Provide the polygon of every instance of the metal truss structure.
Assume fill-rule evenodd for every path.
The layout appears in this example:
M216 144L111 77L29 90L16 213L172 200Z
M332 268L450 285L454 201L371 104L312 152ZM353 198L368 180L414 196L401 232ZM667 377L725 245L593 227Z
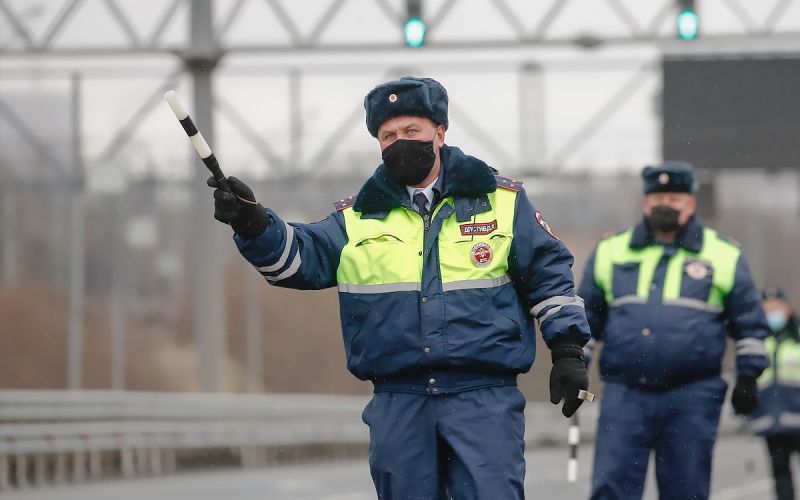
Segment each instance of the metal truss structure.
M393 76L400 68L413 68L422 63L448 65L468 75L514 68L519 78L509 87L498 91L518 96L520 151L510 153L471 112L452 101L450 111L470 137L492 155L495 164L518 175L556 171L568 162L657 70L662 53L718 53L722 51L800 52L800 28L786 21L800 14L800 0L776 0L771 3L740 0L701 0L702 38L691 42L676 41L674 32L675 0L593 0L593 6L604 6L604 18L587 18L581 0L427 0L423 3L428 32L424 48L412 49L404 46L401 27L405 17L405 1L395 0L0 0L0 82L11 79L54 78L72 82L72 158L63 158L0 96L0 125L10 127L47 162L48 174L56 183L82 186L85 165L111 162L128 145L147 116L160 104L163 92L188 75L194 85L191 112L210 144L214 145L215 113L228 121L253 148L273 175L305 174L321 159L329 158L339 142L335 139L361 122L363 112L360 103L342 117L339 125L315 142L321 145L312 155L304 154L299 132L302 128L300 80L312 69L350 74L370 68ZM543 105L541 68L531 50L601 50L615 47L650 48L657 55L633 60L631 76L577 122L573 134L548 157L542 156L545 124L537 120ZM196 168L193 198L193 248L191 269L203 270L195 275L193 324L200 352L198 365L207 368L198 383L203 390L219 390L222 374L225 321L221 288L222 272L214 263L214 250L209 240L204 173ZM81 145L81 84L98 73L123 78L148 71L162 80L110 136L97 158L84 158ZM274 98L290 104L289 152L282 155L234 105L213 91L215 73L224 70L257 77L265 68L286 78L285 94ZM70 352L81 352L82 265L82 207L78 194L72 212ZM70 387L80 387L80 354L70 355ZM169 70L142 67L142 58L169 60ZM13 168L0 154L0 175L14 177ZM494 59L502 51L517 54L501 63ZM715 26L718 15L733 22ZM108 61L114 70L91 62Z
M708 0L697 2L707 10L702 15L706 27L700 40L688 43L675 41L673 21L678 4L673 0L648 1L646 9L633 0L602 0L606 15L601 19L581 19L586 3L579 0L553 0L549 2L529 2L509 0L429 0L423 3L428 32L425 48L415 50L404 47L401 32L405 4L404 0L312 0L297 3L290 0L171 0L167 2L108 0L52 0L40 3L0 0L0 21L5 21L8 34L0 39L0 57L9 67L2 72L14 78L13 67L36 60L38 76L56 73L80 83L75 71L89 78L98 68L81 68L81 61L90 58L112 58L116 66L138 72L134 56L162 56L179 62L120 128L116 130L96 159L75 161L88 164L111 161L135 134L139 125L160 102L161 94L187 72L198 87L193 109L213 141L212 107L239 131L275 175L308 171L300 162L302 145L295 142L283 158L232 103L211 94L211 76L233 56L268 56L281 64L289 84L283 100L300 109L299 83L304 68L316 64L311 57L322 55L335 62L359 54L365 61L362 66L375 64L375 57L388 56L402 67L414 67L415 61L453 56L454 63L477 73L492 71L491 64L472 64L457 54L500 49L510 51L550 48L594 49L625 46L656 47L663 52L775 51L800 49L800 29L785 27L784 18L800 11L799 0L778 0L754 13L754 3L737 0ZM455 109L470 136L492 151L497 162L520 173L540 171L544 164L557 171L614 113L658 67L658 59L634 65L640 68L610 96L549 158L534 157L521 147L518 155L508 154L465 109ZM0 98L0 116L46 157L57 158L34 133ZM361 111L357 106L310 159L328 158L336 136L359 121ZM82 37L75 31L86 26L85 15L97 16L105 26L96 36ZM236 33L251 28L254 16L264 28L243 38ZM358 32L353 34L353 16L369 16L370 27L357 23ZM735 20L723 29L714 26L713 19L724 15ZM74 61L67 75L63 67L47 69L48 62ZM520 65L521 80L531 73L535 65ZM134 10L152 6L153 14L144 17ZM520 123L521 128L536 130L544 124ZM499 21L489 27L484 21L489 17ZM291 123L292 130L300 130L303 123ZM390 66L385 69L389 74L398 71Z
M177 54L186 57L215 54L221 56L228 53L389 51L398 49L402 42L400 27L405 20L403 2L388 0L335 0L308 2L293 2L289 0L241 0L219 1L215 10L217 15L205 47L185 44L190 40L165 40L165 33L170 26L201 10L193 0L172 0L151 4L161 11L146 24L134 22L131 10L146 3L118 0L62 0L60 6L38 30L25 21L25 14L39 13L40 4L12 7L10 0L1 0L0 13L15 34L0 45L0 56L27 57L34 55L96 56L150 54ZM432 49L467 49L496 47L577 45L587 47L623 43L649 43L673 39L671 27L665 32L664 27L675 14L675 0L652 1L646 16L633 14L632 0L603 0L615 20L608 21L622 32L611 34L601 27L602 34L594 34L577 23L575 32L554 31L554 26L568 17L581 16L581 11L567 8L578 0L553 0L549 2L526 2L510 0L429 0L424 3L428 32L426 46ZM718 5L737 20L737 27L726 32L706 33L704 37L766 37L786 34L779 24L795 0L776 0L760 20L752 12L753 3L740 0L718 0ZM60 39L91 1L102 4L120 37L72 47ZM264 25L280 27L281 32L257 42L244 43L228 35L254 3L264 4L258 13L274 17ZM386 26L396 29L377 36L340 37L334 32L339 18L365 11L380 13ZM455 37L444 28L455 16L464 31L476 35ZM505 22L503 29L488 33L483 21L488 17L501 17ZM306 10L291 9L291 4L310 4L315 10L311 23L305 17Z

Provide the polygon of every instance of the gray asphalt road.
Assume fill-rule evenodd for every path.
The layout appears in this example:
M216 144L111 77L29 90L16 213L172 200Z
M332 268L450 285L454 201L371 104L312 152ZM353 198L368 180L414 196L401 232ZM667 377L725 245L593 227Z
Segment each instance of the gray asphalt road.
M162 478L113 481L83 486L43 489L3 494L4 500L167 500L367 500L375 498L366 461L354 461L349 463L284 467L251 471L227 470L192 473ZM717 500L763 500L771 497L772 492L764 446L760 439L749 437L735 437L721 440L717 444L715 455L712 499ZM528 470L526 484L526 494L528 499L555 499L562 500L588 498L592 451L591 446L583 446L580 451L581 464L578 482L571 484L565 482L566 449L554 448L532 450L527 455ZM645 499L657 499L651 465Z

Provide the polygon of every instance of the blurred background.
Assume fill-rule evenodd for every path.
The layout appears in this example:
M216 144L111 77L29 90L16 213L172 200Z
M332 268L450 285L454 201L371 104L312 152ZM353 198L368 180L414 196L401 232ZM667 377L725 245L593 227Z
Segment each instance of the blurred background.
M280 404L290 421L298 413L344 412L355 420L372 387L346 373L335 291L298 292L268 287L237 253L229 228L214 221L208 174L161 96L175 88L228 175L237 175L253 186L259 200L290 221L311 222L326 217L335 201L355 193L380 162L380 149L364 126L363 96L378 83L404 75L431 76L448 88L451 120L446 142L484 160L506 176L522 180L530 197L575 255L575 279L600 236L635 224L640 216L640 168L667 158L693 162L701 177L700 212L705 223L740 242L758 286L782 286L797 306L800 283L800 0L651 0L459 0L0 0L0 390L0 426L55 420L66 405L81 405L71 424L127 418L124 413L97 417L97 408L136 408L134 420L167 417L148 413L160 404L189 416L221 404L238 418L260 418ZM57 475L59 462L15 461L12 457L48 455L41 451L24 452L0 444L0 488L9 484ZM121 446L103 446L96 465L87 446L86 475L98 472L155 469L145 454L107 458ZM545 401L549 362L540 362L519 383L531 402ZM60 451L73 478L83 462L69 446ZM231 393L268 394L285 399L234 398ZM362 446L363 430L356 429L346 443ZM211 448L245 448L224 438ZM254 450L249 464L269 461ZM214 422L227 420L225 414L210 410ZM19 427L5 433L19 443ZM176 463L175 457L157 455L164 464ZM305 449L303 457L325 454ZM291 439L275 447L299 445Z

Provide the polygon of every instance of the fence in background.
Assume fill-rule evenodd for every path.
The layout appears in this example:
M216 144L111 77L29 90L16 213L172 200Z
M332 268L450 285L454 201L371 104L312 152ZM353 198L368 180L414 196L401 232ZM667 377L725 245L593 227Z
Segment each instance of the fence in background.
M0 391L0 490L52 483L80 482L118 476L127 477L168 474L182 467L204 462L208 465L239 463L246 468L284 462L347 457L368 442L368 429L360 421L360 413L367 401L364 397L309 395L174 394L101 391L11 391Z
M168 474L197 465L260 467L285 463L343 460L365 455L369 438L368 427L361 422L361 413L369 397L293 394L249 395L214 393L157 393L106 391L44 391L0 390L0 490L52 484L78 483L116 477L135 477ZM528 446L566 445L568 421L561 416L559 408L548 403L529 403L526 412ZM582 432L584 439L592 439L598 407L588 404L580 410L583 418Z

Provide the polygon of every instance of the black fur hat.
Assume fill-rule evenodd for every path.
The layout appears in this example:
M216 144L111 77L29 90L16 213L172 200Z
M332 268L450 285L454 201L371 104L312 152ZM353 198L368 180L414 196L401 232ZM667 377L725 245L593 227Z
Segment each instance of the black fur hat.
M444 87L434 79L405 76L399 79L378 85L368 93L364 100L364 105L366 112L366 124L371 136L376 137L380 125L390 118L406 115L427 117L437 124L442 124L447 130L448 124L448 96Z
M642 176L644 183L644 193L647 194L658 192L682 192L695 194L698 190L699 186L694 174L693 166L688 163L679 161L665 161L664 163L654 166L646 166L642 172Z

